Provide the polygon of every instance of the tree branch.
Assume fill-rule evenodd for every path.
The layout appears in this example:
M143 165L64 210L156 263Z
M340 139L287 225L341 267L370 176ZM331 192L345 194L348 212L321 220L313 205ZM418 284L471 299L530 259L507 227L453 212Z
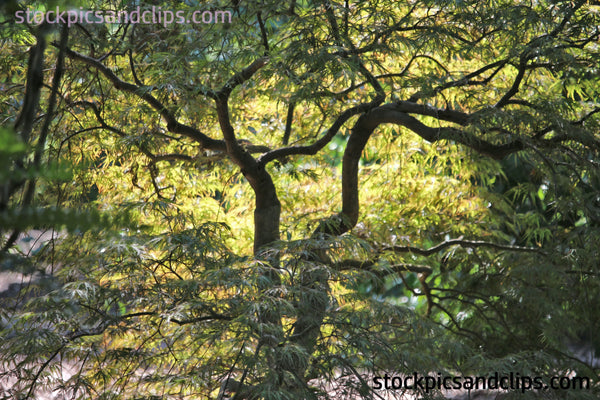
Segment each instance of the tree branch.
M287 112L285 129L282 141L284 146L288 145L291 133L294 113L295 103L294 101L290 101Z
M218 99L228 98L231 93L235 88L249 79L260 69L267 64L269 60L268 57L261 57L244 69L236 74L228 80L218 92L216 92L215 97Z
M131 93L137 96L145 101L161 115L167 124L167 128L170 132L180 134L190 138L201 144L204 148L212 150L225 151L225 144L222 140L218 140L211 138L195 128L179 123L173 113L168 110L165 106L150 93L151 88L146 86L140 86L126 82L117 77L111 69L98 60L71 50L67 48L66 53L69 58L80 61L94 68L103 74L113 85L116 89Z
M463 126L467 125L470 115L462 112L449 109L441 109L427 105L423 105L410 101L397 101L395 109L404 113L421 115L433 117L437 119L455 123Z
M350 108L341 113L322 137L312 144L305 146L298 146L286 147L269 151L258 158L258 164L265 165L273 160L292 155L314 155L329 143L337 133L344 123L354 116L366 112L378 104L374 101L373 102L365 103Z
M518 68L518 72L513 83L511 87L504 95L494 106L496 108L500 108L507 104L510 99L518 92L519 88L524 76L527 69L526 63L528 58L522 55Z
M518 138L510 142L503 144L494 144L479 138L472 134L452 127L443 127L433 128L424 124L417 119L401 110L405 107L405 103L394 103L384 105L378 108L379 113L373 113L371 117L373 119L372 123L394 123L406 127L429 142L435 142L441 140L453 140L489 157L500 160L510 154L524 149L524 144L522 140ZM439 119L453 120L457 123L463 122L466 115L455 111L446 110L444 114ZM430 109L423 109L429 114L434 111Z
M399 273L404 272L410 272L431 274L433 271L432 267L425 265L421 265L405 263L392 264L388 269L378 269L374 267L378 260L368 260L366 261L349 259L334 263L332 267L338 271L353 270L359 269L360 270L364 270L375 273L379 276L391 271Z
M337 215L321 223L315 233L323 233L335 236L339 235L353 228L357 222L359 213L358 166L363 149L374 130L382 123L391 123L401 125L411 130L430 142L435 142L442 139L454 140L492 158L501 159L507 155L523 148L523 144L519 139L503 145L496 145L476 137L469 133L448 127L432 128L422 123L415 118L404 112L399 111L405 103L393 103L380 106L364 114L358 119L353 128L343 156L342 179L342 211Z
M490 82L495 75L508 63L509 59L503 59L484 66L473 72L468 74L457 80L451 81L438 86L433 91L433 95L440 93L444 90L449 88L473 85L485 85ZM409 98L409 101L416 102L416 101L425 97L424 92L417 92ZM473 78L477 77L483 73L494 68L496 69L487 77L477 81L473 80Z
M269 48L268 39L265 26L263 20L262 21L261 11L257 11L257 19L260 29L263 45L265 49L264 55L267 56L270 50Z
M21 136L26 144L32 131L43 82L43 55L46 44L43 33L38 33L36 45L32 48L28 67L28 77L26 93L23 109L15 124L15 129L23 125ZM59 88L64 71L64 64L65 52L68 41L68 27L64 25L61 33L58 53L47 110L34 152L33 167L37 169L40 167L45 148L50 126L53 120L57 102ZM26 207L32 203L36 189L37 179L33 177L27 181L21 206ZM5 195L6 199L0 197L0 210L2 210L8 202L8 197L23 184L10 179L8 185L8 195ZM7 239L0 252L4 252L13 246L21 231L16 228ZM16 165L20 167L24 164L20 159Z
M94 112L96 119L100 124L101 126L94 129L104 129L114 133L123 138L127 136L125 132L108 124L103 118L99 109L96 104L88 101L80 101L70 104L73 106L81 106L89 108ZM162 154L154 155L146 146L136 145L137 148L153 162L173 160L188 161L194 161L193 157L188 155L177 153Z
M546 256L547 253L538 248L525 247L512 245L508 245L482 241L477 241L457 239L450 239L430 248L426 249L410 246L387 246L382 248L383 251L389 250L398 253L412 253L424 256L428 256L448 247L457 245L462 247L471 248L488 247L500 250L519 252L532 252L539 253Z

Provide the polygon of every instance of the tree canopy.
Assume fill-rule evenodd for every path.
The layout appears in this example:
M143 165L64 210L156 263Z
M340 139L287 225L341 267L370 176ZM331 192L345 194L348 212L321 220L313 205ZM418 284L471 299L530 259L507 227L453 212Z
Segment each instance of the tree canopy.
M167 1L6 2L1 27L0 80L0 190L1 270L23 277L16 290L3 292L0 313L0 380L13 383L4 396L30 399L45 388L71 398L365 399L384 394L374 386L373 376L432 373L471 376L516 372L523 376L590 377L592 384L585 390L508 391L514 398L598 398L598 362L573 351L582 342L590 355L600 348L600 264L600 7L588 1L375 0L371 1ZM100 10L94 21L59 24L19 21L27 12L60 10ZM135 10L161 17L162 23L138 23L99 17ZM185 17L201 11L204 23L165 23L169 11ZM42 228L52 232L51 238L26 251L22 243ZM415 391L426 399L444 393Z

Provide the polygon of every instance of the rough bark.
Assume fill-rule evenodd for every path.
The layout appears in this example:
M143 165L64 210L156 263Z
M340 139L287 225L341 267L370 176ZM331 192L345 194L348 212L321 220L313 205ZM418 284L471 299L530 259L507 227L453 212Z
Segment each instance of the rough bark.
M225 141L227 153L239 167L251 186L256 196L255 201L254 224L255 228L254 249L255 256L259 256L264 246L279 240L280 211L281 207L272 178L262 165L237 141L233 127L230 121L228 102L229 96L235 87L247 80L268 62L268 58L264 57L257 60L227 81L215 95L215 99L220 127Z

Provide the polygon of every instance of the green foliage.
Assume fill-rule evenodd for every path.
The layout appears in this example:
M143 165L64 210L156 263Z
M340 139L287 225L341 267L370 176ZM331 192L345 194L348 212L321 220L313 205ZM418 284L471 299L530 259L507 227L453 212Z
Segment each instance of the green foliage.
M522 375L591 377L594 385L589 391L508 393L519 398L597 398L599 339L600 147L598 7L585 1L375 1L152 2L92 1L74 5L94 10L139 10L232 11L232 23L198 24L79 24L68 29L68 49L61 49L59 27L3 23L0 44L0 116L7 127L0 130L0 225L2 245L0 272L18 273L21 281L0 293L0 384L10 383L10 398L35 398L47 389L72 398L174 398L347 399L376 397L372 376L412 374L484 375L515 372ZM33 108L31 132L26 132L19 118L31 98L32 46L46 39L38 106ZM16 238L33 234L32 228L60 232L31 252L22 251ZM52 89L60 55L65 56L65 73ZM10 3L6 8L48 8L38 2ZM350 151L361 139L366 143L357 156ZM424 399L444 393L415 393ZM358 189L352 179L355 157Z
M21 232L30 229L65 229L70 232L80 232L92 229L105 229L115 225L127 226L128 220L127 215L122 213L114 213L113 215L103 214L93 209L68 209L63 207L49 206L33 206L9 202L0 211L0 229L5 232L11 230ZM71 180L73 176L71 170L63 164L51 164L42 169L31 167L24 169L22 165L22 158L27 155L27 147L12 130L5 128L0 128L0 186L7 192L13 183L26 181L39 180L52 184L60 183Z
M50 207L48 208L24 208L9 210L0 213L0 225L4 229L11 229L21 231L33 228L54 228L59 229L64 228L71 232L78 231L82 231L110 226L112 222L110 217L101 215L97 212L91 211L70 210L61 208Z

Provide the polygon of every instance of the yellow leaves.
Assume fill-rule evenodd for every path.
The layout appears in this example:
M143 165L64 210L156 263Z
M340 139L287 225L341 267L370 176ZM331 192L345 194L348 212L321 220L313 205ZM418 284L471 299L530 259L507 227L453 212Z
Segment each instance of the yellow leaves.
M482 229L477 227L488 215L485 201L479 195L479 189L470 178L475 174L478 167L474 161L470 162L464 151L454 144L440 144L432 145L404 131L395 140L395 149L389 149L389 132L384 131L373 136L367 151L371 154L380 154L381 163L374 162L362 168L359 174L359 185L361 204L361 219L377 238L389 242L394 235L411 236L413 241L419 241L423 232L433 229L438 232L464 232L467 226L474 233Z

